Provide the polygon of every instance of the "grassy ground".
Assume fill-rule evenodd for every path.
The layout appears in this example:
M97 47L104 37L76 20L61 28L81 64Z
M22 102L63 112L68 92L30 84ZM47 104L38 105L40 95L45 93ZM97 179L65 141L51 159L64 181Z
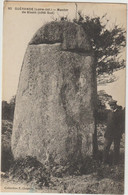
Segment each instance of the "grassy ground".
M11 132L12 128L12 123L8 121L3 121L2 130L2 148L3 154L2 158L7 161L6 166L3 166L2 181L2 191L11 192L9 191L18 192L39 192L50 193L54 192L59 193L73 193L96 194L123 194L124 184L124 135L121 144L120 164L116 165L104 165L101 161L95 162L90 161L89 166L91 165L93 168L92 172L86 174L82 174L82 170L76 174L70 175L59 175L59 178L52 175L46 175L46 172L40 171L45 169L39 164L34 170L33 163L33 158L31 167L28 161L20 162L20 169L16 170L19 171L11 173L9 167L13 161L13 157L11 156L10 149ZM104 150L103 149L104 136L105 125L101 124L98 124L98 143L100 151ZM44 176L48 180L48 186L43 180ZM28 176L31 176L31 179L28 179ZM33 173L36 177L34 179ZM26 168L23 167L25 164ZM36 181L38 177L38 182ZM111 154L112 157L112 151ZM38 184L41 183L41 185Z

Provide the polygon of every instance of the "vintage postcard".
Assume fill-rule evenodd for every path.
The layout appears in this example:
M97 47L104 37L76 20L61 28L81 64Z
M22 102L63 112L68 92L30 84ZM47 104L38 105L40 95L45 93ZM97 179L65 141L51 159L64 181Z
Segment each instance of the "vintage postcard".
M112 3L46 2L35 2L5 1L3 9L4 14L3 29L2 92L2 103L1 158L1 192L19 192L63 193L96 194L124 194L125 150L125 121L126 57L126 31L127 27L126 22L126 4Z

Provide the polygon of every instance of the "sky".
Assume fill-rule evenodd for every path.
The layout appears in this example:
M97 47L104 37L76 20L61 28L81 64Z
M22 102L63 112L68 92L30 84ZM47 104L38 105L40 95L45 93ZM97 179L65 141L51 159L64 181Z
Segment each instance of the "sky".
M68 16L69 19L72 19L76 17L76 7L75 3L46 3L38 2L34 3L30 2L9 2L5 3L4 10L4 15L3 38L3 65L2 72L3 70L2 87L2 99L8 101L10 100L12 96L16 94L19 79L20 71L26 49L28 43L31 39L36 31L43 25L48 22L60 16ZM83 14L91 16L102 16L107 13L107 17L110 21L108 24L108 28L112 28L113 25L116 24L126 29L126 8L125 4L114 4L92 3L77 3L77 9L81 11ZM118 77L118 81L113 83L106 86L99 86L98 89L104 88L106 91L116 99L118 99L119 103L123 106L125 105L125 101L124 97L125 91L125 69L116 73ZM31 13L33 14L22 13L21 8L25 9L26 8L37 8L35 9L44 8L49 8L53 10L62 9L66 9L69 11L54 11L54 14L47 14L35 13L37 14ZM122 54L125 59L125 51Z
M117 79L116 81L111 83L107 83L106 85L100 85L98 86L98 90L105 90L106 93L112 96L113 99L117 101L117 104L122 106L125 107L125 101L126 101L125 97L126 89L125 91L126 83L126 69L122 69L113 73L114 75Z

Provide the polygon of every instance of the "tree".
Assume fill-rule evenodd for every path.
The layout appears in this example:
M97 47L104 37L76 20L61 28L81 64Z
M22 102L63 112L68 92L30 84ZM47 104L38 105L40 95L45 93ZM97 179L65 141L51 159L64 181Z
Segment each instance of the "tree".
M114 25L112 29L108 29L107 27L109 20L106 19L106 14L101 17L96 17L92 18L88 16L82 16L82 15L79 11L78 13L78 19L74 19L74 22L82 26L84 30L89 37L91 41L92 47L95 54L95 58L97 75L99 75L105 73L111 73L115 70L126 67L125 66L125 61L124 59L120 60L119 57L119 55L122 51L126 44L126 40L125 35L126 34L125 30L117 25ZM105 21L105 22L102 21L106 20Z
M16 95L12 96L12 97L9 103L10 111L10 118L13 122L14 115L15 105Z
M13 121L14 113L15 106L15 102L16 96L13 96L9 102L8 104L7 101L2 101L2 119L4 120L8 120Z

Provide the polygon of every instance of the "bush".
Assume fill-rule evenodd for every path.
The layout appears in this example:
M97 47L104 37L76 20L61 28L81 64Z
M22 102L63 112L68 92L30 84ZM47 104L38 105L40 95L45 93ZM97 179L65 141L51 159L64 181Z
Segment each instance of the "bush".
M14 161L14 162L9 171L9 176L13 179L18 180L16 181L21 181L32 182L39 187L45 186L49 186L50 180L50 175L49 171L47 171L46 167L36 159L36 157L27 156L26 158L20 158Z
M2 147L1 156L1 160L2 158L1 163L1 171L4 172L8 171L10 167L13 162L13 156L11 150L11 148L8 148Z

